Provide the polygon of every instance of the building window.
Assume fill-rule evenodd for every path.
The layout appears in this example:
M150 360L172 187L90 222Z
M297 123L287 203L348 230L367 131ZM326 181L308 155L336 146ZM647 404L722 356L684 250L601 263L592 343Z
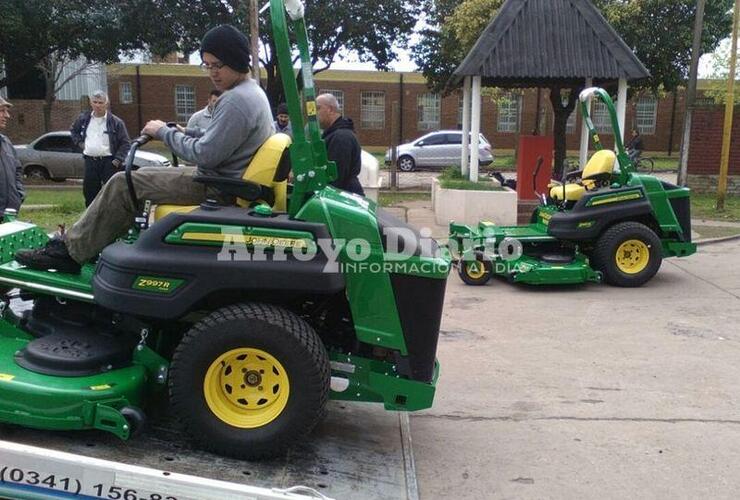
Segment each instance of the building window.
M383 129L385 125L385 93L377 91L363 91L361 94L361 127L367 129Z
M175 105L177 121L182 123L187 122L196 109L195 98L195 92L194 87L185 85L175 85Z
M657 99L652 96L648 96L639 98L636 107L636 127L640 134L654 134L656 128L657 106Z
M498 104L498 116L497 131L504 133L515 133L519 132L521 111L522 96L519 94L509 94L502 97L501 101Z
M132 86L131 82L119 82L119 100L121 104L129 104L133 103L133 99Z
M609 134L613 133L612 129L610 116L606 104L600 101L594 101L593 106L592 120L595 128L598 133Z
M566 125L566 134L574 134L576 131L576 123L578 111L577 109L574 109L569 116Z
M417 108L418 130L435 130L439 129L440 121L440 94L426 93L417 96Z
M344 91L338 90L332 90L322 89L320 93L324 93L333 95L336 99L338 103L340 113L343 113L344 105Z

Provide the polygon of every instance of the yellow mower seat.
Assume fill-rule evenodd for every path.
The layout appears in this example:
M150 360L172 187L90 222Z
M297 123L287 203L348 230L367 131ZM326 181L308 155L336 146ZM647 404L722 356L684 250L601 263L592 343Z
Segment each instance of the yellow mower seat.
M287 179L275 180L277 170L284 151L290 146L292 140L287 134L277 133L268 138L258 150L243 173L242 180L249 181L272 188L275 200L272 207L275 211L284 212L287 208ZM197 206L163 204L155 206L153 220L158 220L171 213L187 213L199 207ZM249 207L253 202L237 198L236 202L239 207Z
M569 183L565 185L550 185L550 197L555 200L560 201L576 201L580 200L587 190L592 189L596 186L595 178L606 175L610 175L613 170L616 159L616 154L610 150L599 150L591 158L584 169L579 183Z

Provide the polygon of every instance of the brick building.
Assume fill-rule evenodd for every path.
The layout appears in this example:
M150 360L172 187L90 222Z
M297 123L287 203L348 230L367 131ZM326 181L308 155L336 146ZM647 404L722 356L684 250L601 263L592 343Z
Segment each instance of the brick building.
M391 111L393 102L397 102L401 110L400 127L403 142L412 140L432 130L458 128L461 121L461 97L455 93L445 97L429 92L422 75L418 73L328 70L315 75L316 86L319 92L330 92L336 95L346 115L354 120L361 144L368 149L384 149L391 141ZM108 79L112 110L125 121L130 131L140 130L148 120L156 118L184 123L191 114L205 105L211 86L209 79L197 66L178 64L117 64L108 67ZM675 153L679 147L684 103L681 91L676 99L672 93L659 100L651 95L634 96L627 109L627 124L641 129L647 150ZM535 126L538 106L536 89L530 89L509 95L504 99L483 96L481 130L497 149L515 149L519 133L531 133ZM550 131L553 123L548 94L545 89L540 96L540 130ZM575 111L568 128L568 149L578 149L581 123L580 115ZM605 132L610 129L605 109L596 108L593 121ZM609 145L611 140L606 134L603 141Z
M43 109L46 101L40 100L12 100L13 106L7 128L3 133L12 139L14 144L23 144L31 141L44 133L44 118ZM51 120L51 126L53 130L68 130L84 107L79 101L56 101L52 109Z
M693 114L690 147L688 165L688 182L690 187L698 192L716 192L717 187L723 136L724 116L724 107L712 105L695 109ZM730 144L730 152L728 168L728 193L740 195L740 112L735 108L733 123L733 132Z

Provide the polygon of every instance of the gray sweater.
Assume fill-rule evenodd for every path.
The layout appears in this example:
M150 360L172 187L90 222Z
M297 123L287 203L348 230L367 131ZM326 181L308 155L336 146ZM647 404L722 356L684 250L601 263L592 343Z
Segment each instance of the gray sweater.
M205 175L217 175L233 178L240 178L257 150L273 133L271 109L266 95L256 82L250 78L226 92L218 99L213 113L212 122L201 137L191 137L172 128L162 127L157 136L178 156L197 165L198 173Z
M191 116L187 124L185 134L193 137L199 137L204 135L205 131L212 119L212 113L208 106L205 107Z
M10 140L5 136L0 133L0 218L6 208L12 208L18 210L25 196L24 186L22 180L22 167L17 154Z

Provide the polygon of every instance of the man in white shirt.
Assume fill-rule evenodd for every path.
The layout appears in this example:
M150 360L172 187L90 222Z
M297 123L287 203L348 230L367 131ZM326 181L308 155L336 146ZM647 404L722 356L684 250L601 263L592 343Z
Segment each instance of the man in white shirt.
M108 111L108 95L99 89L90 98L91 111L83 112L77 119L73 125L71 131L73 141L82 152L85 160L85 170L83 182L83 190L86 206L90 205L102 187L110 178L113 174L120 170L130 147L130 140L125 125L122 120Z

